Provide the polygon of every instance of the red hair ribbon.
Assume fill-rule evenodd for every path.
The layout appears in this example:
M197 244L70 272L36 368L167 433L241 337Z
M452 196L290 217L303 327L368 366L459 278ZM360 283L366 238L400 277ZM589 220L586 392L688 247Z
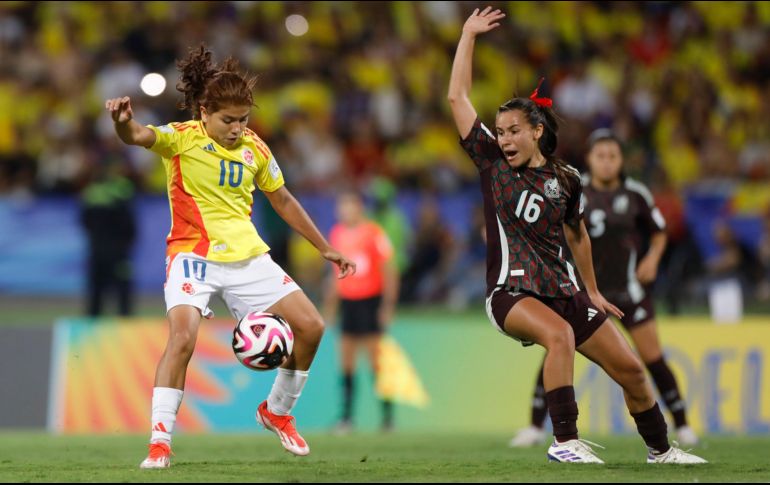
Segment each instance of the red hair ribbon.
M537 105L541 107L552 108L553 104L553 100L550 98L544 98L546 97L541 98L537 97L540 88L545 78L543 76L539 82L536 88L532 93L529 98L534 101Z

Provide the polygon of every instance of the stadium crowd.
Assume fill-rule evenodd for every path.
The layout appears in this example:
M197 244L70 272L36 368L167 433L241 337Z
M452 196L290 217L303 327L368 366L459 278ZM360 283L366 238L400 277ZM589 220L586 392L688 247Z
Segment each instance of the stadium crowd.
M149 151L119 146L102 103L108 97L131 95L137 119L147 123L186 119L187 115L173 109L178 98L174 60L204 40L221 59L232 54L260 78L251 127L270 144L292 189L300 193L329 193L350 180L365 190L374 179L388 179L399 188L443 195L475 187L477 175L458 144L445 99L451 61L463 21L476 2L2 2L0 18L0 196L23 199L45 194L78 194L87 186L96 166L118 159L139 192L162 193L165 189L164 170ZM516 94L528 95L542 75L561 120L560 156L582 170L587 135L597 127L612 127L626 142L626 172L649 185L669 224L670 247L667 265L682 274L665 280L672 291L697 263L687 258L694 246L685 220L683 191L701 184L754 184L770 180L770 41L770 4L762 2L505 2L506 24L479 43L475 57L474 104L489 124L499 103ZM403 264L407 292L415 290L414 298L431 299L462 290L446 287L462 265L483 264L483 251L457 249L483 246L474 227L466 241L455 241L441 230L431 207L424 207L411 245L412 267ZM170 83L162 95L150 98L139 90L140 81L147 72L161 72ZM767 223L762 248L746 256L769 266ZM437 272L425 292L411 279L428 272L417 263ZM770 299L770 280L767 269L755 282L765 280L761 293ZM302 36L302 21L288 15L302 15L310 27ZM727 267L715 261L709 266L715 275Z

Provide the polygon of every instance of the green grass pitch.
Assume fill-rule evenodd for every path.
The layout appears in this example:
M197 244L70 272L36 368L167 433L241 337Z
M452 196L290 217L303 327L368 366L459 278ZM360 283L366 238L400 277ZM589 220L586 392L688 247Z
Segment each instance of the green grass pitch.
M324 435L307 435L313 452L307 458L296 458L283 451L276 437L263 433L252 435L181 435L175 438L171 470L138 470L146 449L146 436L91 437L87 436L68 437L21 433L0 433L0 482L66 481L85 482L315 482L460 481L483 482L550 481L567 482L593 481L612 482L770 482L770 437L707 437L695 451L712 463L700 466L645 465L645 449L640 439L634 436L589 438L606 446L606 450L596 450L608 465L572 465L547 463L544 447L516 451L506 447L509 434L426 434L399 432L390 435L360 434L343 437Z

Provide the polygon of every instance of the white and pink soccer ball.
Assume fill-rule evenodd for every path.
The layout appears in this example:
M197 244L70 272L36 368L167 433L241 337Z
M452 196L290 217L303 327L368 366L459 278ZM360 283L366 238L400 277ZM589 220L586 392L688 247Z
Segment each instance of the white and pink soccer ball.
M281 366L287 361L293 350L294 335L286 321L278 315L262 312L251 312L242 318L234 328L232 346L236 356L241 363L250 369L260 371L271 370Z

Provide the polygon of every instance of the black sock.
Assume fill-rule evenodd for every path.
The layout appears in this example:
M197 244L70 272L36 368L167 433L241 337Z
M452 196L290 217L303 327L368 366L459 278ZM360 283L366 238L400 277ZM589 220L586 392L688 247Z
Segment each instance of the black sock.
M672 414L675 426L677 428L687 425L685 404L680 394L676 380L672 372L665 359L662 356L661 359L653 363L646 365L649 370L661 396L666 404L667 408Z
M543 429L548 410L546 403L546 396L543 378L543 369L541 365L533 397L531 412L531 422L532 426Z
M391 428L393 425L393 402L389 400L383 400L382 403L383 415L383 419L382 423L384 428Z
M345 421L350 421L352 417L352 409L353 389L354 383L352 374L343 374L343 410L342 419Z
M564 386L545 393L546 400L548 411L551 417L554 436L558 442L564 442L578 438L577 426L578 408L575 398L574 386Z
M667 452L670 448L667 435L667 425L658 404L656 402L653 407L646 411L632 415L635 421L638 431L653 454L661 454Z

